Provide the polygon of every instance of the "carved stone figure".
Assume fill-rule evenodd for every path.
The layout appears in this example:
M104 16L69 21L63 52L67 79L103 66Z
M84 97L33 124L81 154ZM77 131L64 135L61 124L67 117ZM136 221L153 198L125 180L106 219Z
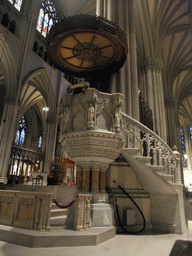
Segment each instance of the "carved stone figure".
M94 123L94 116L95 110L92 104L89 104L88 109L88 123Z
M59 118L60 125L61 131L65 131L66 129L69 125L70 119L70 111L69 107L67 107L64 109L64 113L60 113Z
M120 107L118 107L120 106L116 107L115 112L115 126L120 126Z
M68 107L66 107L65 110L64 120L65 126L69 126L70 116L70 108Z

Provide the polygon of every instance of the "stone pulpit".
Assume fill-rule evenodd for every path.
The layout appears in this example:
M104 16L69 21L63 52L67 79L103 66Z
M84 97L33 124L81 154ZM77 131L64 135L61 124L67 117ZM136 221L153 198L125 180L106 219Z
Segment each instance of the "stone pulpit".
M72 92L65 95L62 100L59 108L60 128L61 129L59 138L63 151L76 163L77 171L77 178L76 182L78 189L84 193L87 192L92 193L92 226L101 226L112 225L112 216L108 202L108 194L106 193L106 172L109 164L115 160L119 155L123 145L123 136L120 131L121 129L121 122L120 113L123 101L123 95L119 93L109 94L100 92L94 88L88 88L81 93L75 94ZM98 215L101 217L98 220Z

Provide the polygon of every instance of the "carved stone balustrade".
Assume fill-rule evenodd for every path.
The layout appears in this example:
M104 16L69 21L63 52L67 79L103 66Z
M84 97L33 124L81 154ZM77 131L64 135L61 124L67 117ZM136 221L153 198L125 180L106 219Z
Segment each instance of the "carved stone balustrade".
M180 156L179 152L174 147L173 151L158 135L142 124L124 113L121 113L122 117L122 128L124 136L124 142L125 140L124 148L134 149L138 149L138 155L147 157L151 159L151 166L155 168L162 167L162 176L170 176L171 178L170 183L175 184L181 184Z
M42 231L50 231L50 221L51 203L53 199L52 193L27 192L16 191L5 191L0 191L0 224L7 225L20 228L37 230Z

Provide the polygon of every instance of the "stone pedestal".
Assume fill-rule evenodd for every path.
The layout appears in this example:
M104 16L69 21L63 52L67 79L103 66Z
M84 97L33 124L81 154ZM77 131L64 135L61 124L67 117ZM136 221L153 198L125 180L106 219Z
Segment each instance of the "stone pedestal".
M108 194L106 193L94 193L92 194L91 213L91 218L92 224L90 224L94 227L111 226L112 226L114 222L114 217L113 219L114 214L113 210L112 205L109 204L108 198Z

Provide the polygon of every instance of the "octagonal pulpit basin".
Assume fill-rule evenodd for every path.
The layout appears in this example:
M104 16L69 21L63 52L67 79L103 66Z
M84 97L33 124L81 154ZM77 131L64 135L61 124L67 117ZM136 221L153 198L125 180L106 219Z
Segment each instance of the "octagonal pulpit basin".
M104 73L111 74L115 72L122 67L125 61L127 53L127 46L125 34L118 26L107 20L101 17L81 14L81 15L74 16L62 19L61 21L52 27L46 43L48 56L56 68L65 73L69 73L72 75L80 77L89 77L92 75L96 75Z

